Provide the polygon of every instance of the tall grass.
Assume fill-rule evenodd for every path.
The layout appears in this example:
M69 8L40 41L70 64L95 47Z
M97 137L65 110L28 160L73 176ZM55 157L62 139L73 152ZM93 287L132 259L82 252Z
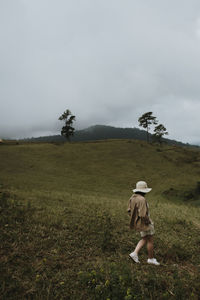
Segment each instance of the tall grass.
M0 294L1 299L166 299L198 299L199 293L200 266L199 261L200 232L199 207L194 205L195 200L168 199L163 193L173 187L181 195L182 190L195 190L199 177L199 170L196 166L199 159L199 151L167 146L160 148L142 142L124 141L108 141L96 143L74 143L62 145L44 144L6 146L0 147L0 190L0 210L1 278ZM147 255L145 248L140 255L141 265L135 265L128 257L140 237L129 229L129 219L126 213L127 203L135 182L141 179L145 179L154 190L148 196L152 218L155 223L156 232L155 241L155 255L161 263L160 267L149 266L146 262Z

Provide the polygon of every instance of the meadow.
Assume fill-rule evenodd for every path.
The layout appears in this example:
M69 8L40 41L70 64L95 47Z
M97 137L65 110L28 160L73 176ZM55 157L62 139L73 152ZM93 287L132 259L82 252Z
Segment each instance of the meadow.
M51 143L24 143L16 145L0 145L0 262L0 299L113 299L199 299L200 291L200 182L200 150L166 145L161 146L149 144L143 141L127 140L107 140L96 142ZM129 218L127 214L127 203L138 180L145 180L152 189L147 198L150 206L151 216L155 224L155 256L161 263L160 267L148 265L146 249L142 250L140 258L141 264L134 264L128 256L139 239L139 235L129 229Z

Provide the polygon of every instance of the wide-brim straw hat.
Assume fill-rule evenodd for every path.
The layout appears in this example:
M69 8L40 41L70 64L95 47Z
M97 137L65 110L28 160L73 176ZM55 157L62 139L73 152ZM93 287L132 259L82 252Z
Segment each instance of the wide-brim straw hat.
M152 189L153 188L148 188L147 183L144 181L140 181L136 183L136 189L133 189L134 194L136 192L138 192L147 193L151 191Z

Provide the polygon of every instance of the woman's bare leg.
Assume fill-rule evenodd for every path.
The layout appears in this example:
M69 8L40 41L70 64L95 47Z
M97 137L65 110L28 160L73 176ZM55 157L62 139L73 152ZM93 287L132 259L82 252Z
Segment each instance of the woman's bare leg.
M134 251L134 254L135 252L138 256L140 249L141 251L141 249L146 243L147 242L146 237L145 237L141 239L138 243Z
M153 257L153 252L154 248L153 243L153 237L154 236L150 235L146 237L147 239L147 244L148 258L152 259Z

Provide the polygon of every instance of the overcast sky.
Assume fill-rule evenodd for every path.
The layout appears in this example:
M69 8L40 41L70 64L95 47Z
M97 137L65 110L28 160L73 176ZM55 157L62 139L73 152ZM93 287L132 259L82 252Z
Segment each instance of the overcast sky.
M80 129L97 124L101 124L124 127L138 127L138 118L145 112L152 111L159 121L165 125L169 133L168 137L190 143L200 143L200 4L200 0L169 0L165 1L157 0L0 0L0 138L8 137L13 138L39 136L59 133L63 123L57 119L68 107L76 117L76 128Z

